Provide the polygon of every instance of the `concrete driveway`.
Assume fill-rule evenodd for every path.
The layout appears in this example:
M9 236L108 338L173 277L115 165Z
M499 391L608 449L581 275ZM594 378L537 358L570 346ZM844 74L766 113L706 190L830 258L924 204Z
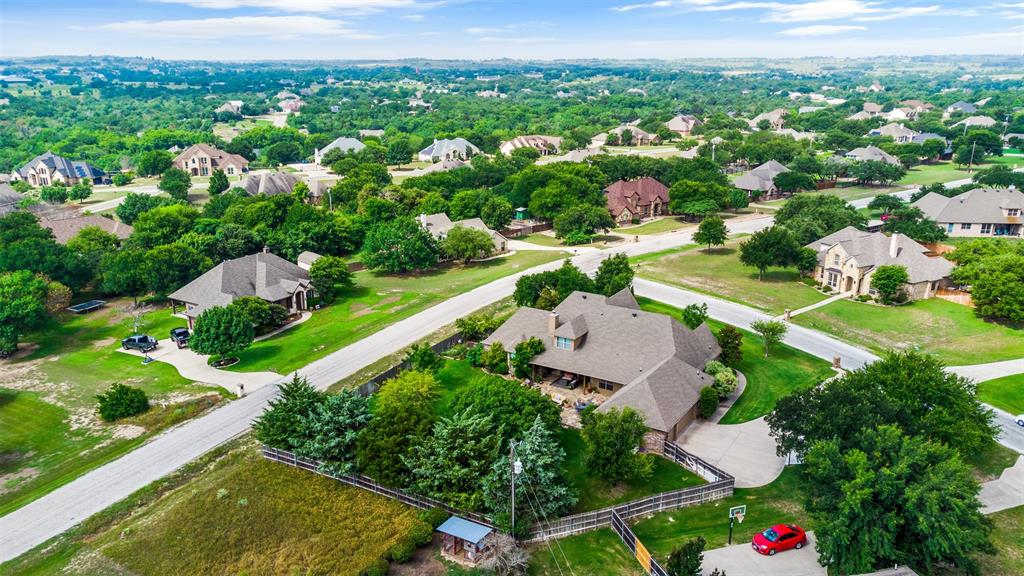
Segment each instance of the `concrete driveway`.
M998 479L983 483L979 497L983 506L983 513L988 514L1024 505L1024 456L1020 456L1014 465L1004 470Z
M281 375L273 372L237 372L216 369L207 364L207 357L199 355L187 348L181 349L169 341L165 341L148 355L155 360L167 363L175 367L181 376L190 380L222 387L231 393L238 394L240 390L240 386L244 386L244 392L248 393L281 380ZM141 358L145 355L135 350L125 350L121 347L120 352Z
M685 431L683 437L676 442L685 450L726 471L736 477L736 487L747 488L763 486L772 482L780 475L786 463L786 459L776 455L776 443L769 433L769 428L763 417L756 420L740 424L724 425L704 421L696 422Z
M703 573L707 575L717 568L729 576L825 576L828 571L817 563L818 554L815 547L815 538L813 532L808 532L808 545L800 550L790 550L771 556L762 555L753 550L749 542L745 542L704 552Z

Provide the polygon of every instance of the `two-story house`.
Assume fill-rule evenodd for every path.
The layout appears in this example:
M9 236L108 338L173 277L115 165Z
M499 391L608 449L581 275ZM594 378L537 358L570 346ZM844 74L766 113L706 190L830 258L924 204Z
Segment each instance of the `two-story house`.
M627 224L636 219L643 219L661 215L668 212L667 208L669 199L668 188L662 183L651 177L644 177L634 180L620 180L607 187L604 191L608 209L614 220L620 224Z
M946 231L949 237L1024 237L1024 227L1021 222L1024 217L1024 193L1013 188L977 188L950 198L934 193L929 193L912 204Z
M238 175L248 171L248 160L239 155L225 152L207 144L202 143L192 145L183 151L173 160L172 165L187 172L192 176L204 177L212 175L214 170L219 169L223 171L228 175Z
M71 186L86 181L95 184L107 183L109 179L104 171L84 161L73 161L49 151L34 158L17 170L10 174L10 181L24 181L34 186L46 186L60 184Z

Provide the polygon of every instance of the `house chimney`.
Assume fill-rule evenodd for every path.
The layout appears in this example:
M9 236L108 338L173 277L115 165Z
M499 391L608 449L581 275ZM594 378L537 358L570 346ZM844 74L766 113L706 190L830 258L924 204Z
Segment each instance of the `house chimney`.
M899 252L897 236L898 238L899 234L894 232L890 237L889 256L892 258L896 258Z
M269 247L270 246L265 245L262 250L263 254L264 252L265 254L270 252Z
M552 311L549 315L548 320L548 331L550 336L554 339L555 332L559 324L559 316L557 312Z
M428 227L425 213L421 213L419 216L419 220L422 227L425 229Z

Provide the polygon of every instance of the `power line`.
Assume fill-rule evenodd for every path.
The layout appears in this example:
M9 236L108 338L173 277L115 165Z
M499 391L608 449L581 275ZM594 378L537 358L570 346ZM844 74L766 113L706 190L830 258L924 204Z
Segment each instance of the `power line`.
M533 496L537 501L537 508L540 509L540 517L544 519L545 524L548 524L547 516L540 505L539 498L536 494L537 493L524 470L523 479L526 484L527 491L524 492L527 496L529 502L530 491L533 491ZM567 568L572 576L575 576L570 563L561 546L557 538L555 538L555 543L566 562ZM533 512L537 515L537 509ZM550 540L549 542L549 549L550 547Z

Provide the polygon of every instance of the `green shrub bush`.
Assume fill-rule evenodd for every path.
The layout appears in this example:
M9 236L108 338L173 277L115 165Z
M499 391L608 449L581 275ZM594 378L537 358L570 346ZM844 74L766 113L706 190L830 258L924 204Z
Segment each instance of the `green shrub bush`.
M709 418L715 411L719 404L719 397L718 393L714 388L709 386L702 389L700 395L699 405L702 418Z
M434 528L424 520L419 522L415 523L408 533L408 537L414 542L417 547L425 546L432 541Z
M466 360L474 367L480 367L482 364L482 360L484 353L484 349L483 345L478 343L477 345L469 349L466 354Z
M704 368L705 373L714 376L722 372L732 372L725 364L716 360L712 360L707 362Z
M726 370L718 372L714 375L714 382L713 387L718 394L720 400L724 400L736 389L737 383L737 378L735 374L732 370L727 368Z
M390 567L388 561L382 558L377 560L361 572L361 576L385 576L388 574Z
M415 553L417 547L414 541L408 537L402 537L389 551L389 557L395 562L400 563L404 563L410 560Z
M97 395L98 403L98 411L102 419L108 422L146 412L150 407L144 390L117 383L109 388L106 393Z
M447 520L451 516L448 512L442 508L430 508L432 509L422 511L418 514L418 518L430 526L432 530L435 529Z
M592 236L583 232L575 231L566 235L563 240L565 245L571 246L590 243L592 240Z

